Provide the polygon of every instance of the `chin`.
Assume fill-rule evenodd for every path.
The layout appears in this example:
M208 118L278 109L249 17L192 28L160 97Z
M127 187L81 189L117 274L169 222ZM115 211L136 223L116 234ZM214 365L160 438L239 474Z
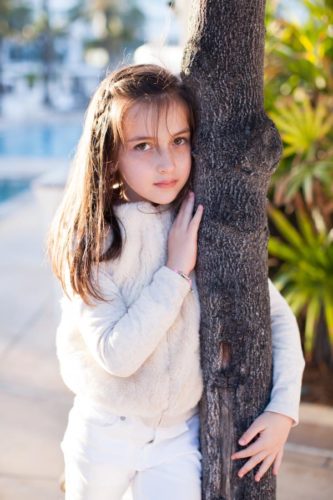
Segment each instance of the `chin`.
M171 203L176 199L179 194L180 190L177 190L177 192L175 191L167 192L157 195L151 197L150 199L152 203L156 203L162 205L166 205Z
M173 202L176 197L175 196L173 197L169 196L171 197L167 197L163 199L157 200L156 199L156 203L158 203L162 205L165 205L170 203Z
M156 203L162 205L166 205L171 203L176 199L177 195L173 195L175 196L167 196L162 199L157 200L152 200L153 203Z

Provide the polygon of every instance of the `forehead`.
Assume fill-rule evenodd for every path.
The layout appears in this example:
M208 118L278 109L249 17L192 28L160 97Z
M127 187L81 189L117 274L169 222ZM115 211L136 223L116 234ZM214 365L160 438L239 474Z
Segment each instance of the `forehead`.
M171 134L174 134L188 127L189 127L189 113L187 105L179 99L174 99L161 102L138 102L131 105L124 114L123 121L123 128L124 138L126 139L139 133L142 136L153 136L157 135L159 131L166 131Z

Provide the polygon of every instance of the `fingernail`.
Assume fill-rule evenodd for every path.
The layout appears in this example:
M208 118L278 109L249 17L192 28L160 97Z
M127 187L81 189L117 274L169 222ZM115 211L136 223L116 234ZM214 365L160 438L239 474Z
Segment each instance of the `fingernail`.
M241 439L238 441L240 445L244 445L245 444L245 440L243 439Z

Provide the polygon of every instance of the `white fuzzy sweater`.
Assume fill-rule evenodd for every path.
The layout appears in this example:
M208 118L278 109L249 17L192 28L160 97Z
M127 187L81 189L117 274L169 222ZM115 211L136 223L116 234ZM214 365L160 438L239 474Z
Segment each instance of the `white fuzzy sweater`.
M197 411L197 404L201 397L203 386L200 363L199 340L200 309L194 271L191 273L193 290L191 294L188 282L165 265L167 258L167 238L174 216L170 209L162 213L147 201L123 204L115 207L115 212L125 228L121 227L124 243L123 252L119 259L102 264L97 278L102 292L109 302L94 301L94 306L87 306L77 294L61 298L62 318L57 331L57 353L64 382L78 396L106 411L120 415L137 416L149 425L169 426L185 420ZM269 280L273 346L273 388L270 402L265 410L282 413L294 419L293 425L298 424L298 416L301 382L304 366L298 327L294 316L286 302Z

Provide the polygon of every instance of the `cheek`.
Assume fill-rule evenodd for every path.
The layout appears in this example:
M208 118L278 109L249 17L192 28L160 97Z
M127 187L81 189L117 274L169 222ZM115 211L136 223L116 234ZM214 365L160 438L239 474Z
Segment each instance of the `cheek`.
M189 149L181 154L179 159L180 161L180 165L184 174L185 175L189 176L191 170L192 162L191 152Z
M128 155L123 155L123 156L119 162L119 169L122 175L127 178L130 178L134 176L136 171L138 167L138 163L132 158L130 154L126 154Z
M151 181L152 175L151 169L148 168L147 162L143 162L134 158L130 159L129 159L119 167L122 175L125 181L134 189L138 189L143 186L147 185L147 183Z

